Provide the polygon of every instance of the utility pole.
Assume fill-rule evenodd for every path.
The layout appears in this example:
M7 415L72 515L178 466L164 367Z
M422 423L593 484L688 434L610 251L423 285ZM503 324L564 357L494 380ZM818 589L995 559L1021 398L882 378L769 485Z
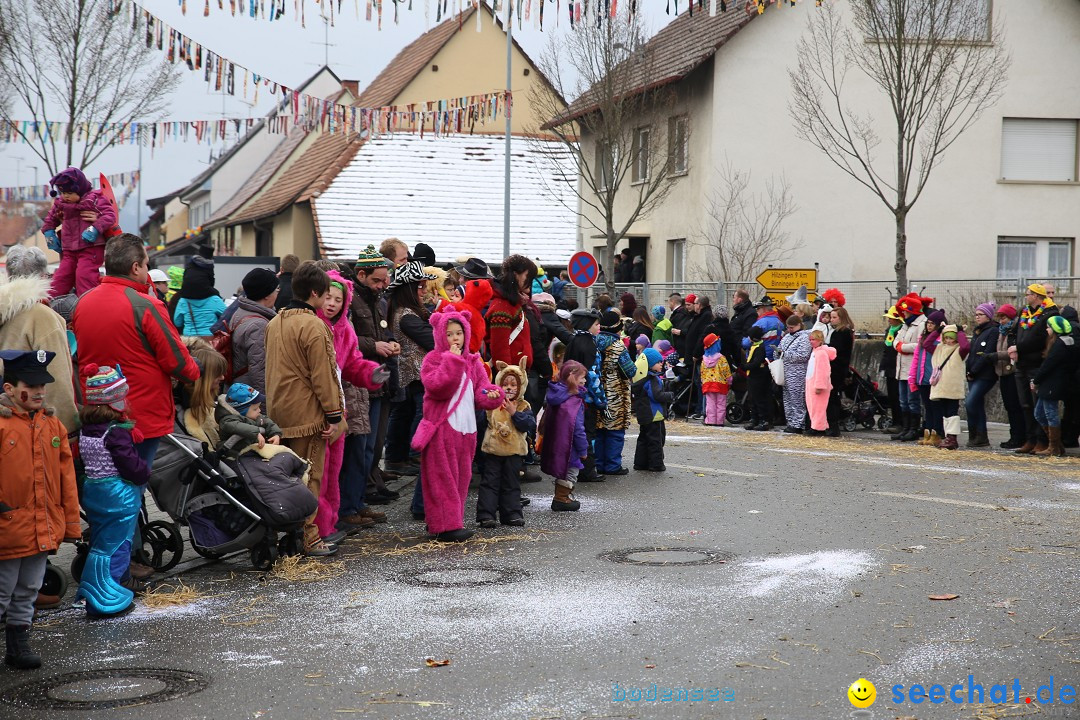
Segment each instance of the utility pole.
M510 221L511 173L511 138L512 124L509 104L512 86L512 68L513 46L512 35L513 7L515 0L503 0L507 3L506 22L507 51L506 64L506 94L504 112L506 116L505 142L504 195L504 223L503 252L504 258L510 256Z

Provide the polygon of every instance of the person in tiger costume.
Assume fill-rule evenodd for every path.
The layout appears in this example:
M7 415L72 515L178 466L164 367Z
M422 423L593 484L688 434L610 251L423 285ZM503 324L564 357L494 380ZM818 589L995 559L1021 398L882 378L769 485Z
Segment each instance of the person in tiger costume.
M598 474L618 476L628 474L629 470L622 466L622 455L626 430L630 425L631 415L631 381L636 371L634 360L619 334L623 320L617 311L607 310L601 317L599 334L596 339L600 382L607 400L606 407L598 413L597 432L594 449Z

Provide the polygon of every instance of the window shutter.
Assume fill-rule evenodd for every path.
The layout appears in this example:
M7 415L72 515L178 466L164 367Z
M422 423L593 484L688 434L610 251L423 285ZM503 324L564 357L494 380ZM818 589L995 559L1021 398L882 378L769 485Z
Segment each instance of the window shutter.
M1076 182L1077 156L1077 120L1004 118L1003 125L1001 167L1001 178L1007 180Z

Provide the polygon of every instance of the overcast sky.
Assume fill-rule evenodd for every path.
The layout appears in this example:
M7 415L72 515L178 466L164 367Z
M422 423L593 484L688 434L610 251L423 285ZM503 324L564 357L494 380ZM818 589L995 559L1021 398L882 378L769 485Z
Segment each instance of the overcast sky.
M294 2L285 2L287 16L277 21L236 17L216 9L215 1L209 17L202 17L203 0L188 0L188 15L182 15L177 0L143 0L142 4L167 23L218 55L292 88L317 71L328 53L329 65L341 79L359 79L361 89L384 69L397 52L436 23L433 7L430 16L425 18L425 5L434 5L434 0L411 0L414 10L409 11L404 1L397 25L393 21L391 1L386 0L382 30L363 19L365 0L345 0L335 26L326 29L313 2L307 1L306 29L294 17ZM212 155L221 154L223 147L170 141L152 155L144 148L142 200L162 195L183 186L206 167ZM264 87L258 108L237 97L224 96L207 87L201 71L191 72L181 69L182 81L165 120L202 120L226 117L262 117L270 108ZM49 179L41 161L22 144L4 144L0 146L0 186L31 185L34 181L32 166L38 165L38 183L45 184ZM567 30L565 18L559 17L560 29L554 28L554 14L545 9L545 29L542 33L529 24L514 36L529 55L538 56L552 33ZM106 152L87 172L111 174L137 169L138 153L134 147L122 147ZM644 23L653 34L673 18L665 13L664 2L648 2ZM135 194L122 212L122 224L135 226ZM500 32L486 22L482 32ZM17 173L16 158L23 158L21 173ZM475 21L463 31L475 33ZM144 222L148 213L144 204L141 217ZM327 37L332 47L325 48Z

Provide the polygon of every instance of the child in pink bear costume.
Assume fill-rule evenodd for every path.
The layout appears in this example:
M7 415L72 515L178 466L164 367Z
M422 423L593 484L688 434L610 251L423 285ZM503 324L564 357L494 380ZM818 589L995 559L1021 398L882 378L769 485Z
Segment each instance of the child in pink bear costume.
M425 514L429 532L441 541L458 542L468 539L473 533L464 529L464 514L476 445L476 409L493 410L502 403L502 391L491 382L489 372L478 354L468 351L471 313L448 310L431 315L435 349L424 357L421 372L421 379L425 392L422 418L411 446L421 452L421 477Z
M831 361L837 356L836 348L824 344L824 333L819 330L814 330L810 337L812 352L807 366L805 396L812 434L820 434L828 428L828 423L826 411L833 386L831 380Z
M95 189L80 169L71 167L52 178L49 183L56 189L51 192L56 198L41 229L49 248L61 254L61 260L51 282L50 297L56 297L68 294L74 289L80 296L100 283L99 269L104 259L104 249L107 238L118 233L116 208L100 191ZM92 221L83 219L83 213L94 213L98 217ZM59 238L56 233L58 226L62 230Z
M354 328L347 316L352 297L352 283L335 271L329 271L328 275L331 283L328 299L316 313L327 324L333 336L336 359L339 370L339 378L357 387L372 390L379 388L388 374L379 364L362 358ZM325 538L335 533L340 505L340 491L339 478L343 463L345 434L328 446L323 477L315 522L321 537Z

